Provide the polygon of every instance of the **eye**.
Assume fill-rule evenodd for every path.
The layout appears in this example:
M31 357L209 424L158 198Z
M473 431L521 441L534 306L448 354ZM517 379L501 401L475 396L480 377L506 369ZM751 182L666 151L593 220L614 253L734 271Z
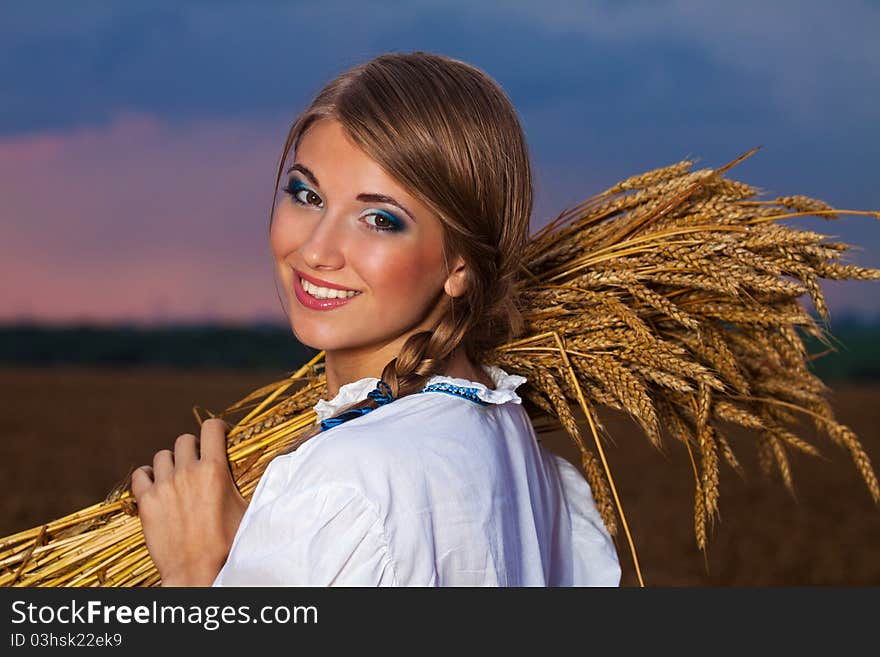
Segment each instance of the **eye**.
M311 199L321 199L315 192L305 185L299 180L292 177L282 191L292 196L294 202L300 205L313 205ZM301 192L307 192L304 194Z
M366 218L375 217L376 223L370 223L367 220L367 225L370 229L381 232L386 231L399 231L403 229L403 222L390 213L383 211L375 211L364 215Z

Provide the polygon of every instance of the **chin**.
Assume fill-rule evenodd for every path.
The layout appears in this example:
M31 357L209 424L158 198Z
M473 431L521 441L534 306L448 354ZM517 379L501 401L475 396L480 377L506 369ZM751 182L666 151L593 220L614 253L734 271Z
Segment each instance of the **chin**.
M296 339L303 345L315 350L324 351L335 351L348 348L355 346L344 336L334 334L334 330L310 330L291 320L291 326Z
M290 318L290 325L295 338L303 345L313 349L321 350L325 350L324 344L325 340L314 334L314 332L307 330L304 331L302 323Z

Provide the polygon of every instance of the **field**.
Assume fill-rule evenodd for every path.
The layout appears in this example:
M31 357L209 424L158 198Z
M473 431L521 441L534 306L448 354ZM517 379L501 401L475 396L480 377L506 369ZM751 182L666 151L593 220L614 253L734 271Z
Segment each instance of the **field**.
M627 417L609 411L601 414L615 443L605 446L647 585L697 586L880 585L880 508L874 505L848 454L824 438L817 443L827 461L789 451L798 498L794 500L777 477L767 482L759 473L748 433L732 432L729 438L749 477L742 481L726 464L722 464L720 508L722 519L711 534L707 564L696 547L692 528L693 476L686 452L681 444L667 444L667 456L656 452ZM6 421L0 448L0 476L7 492L0 502L0 537L40 524L98 501L131 467L148 463L156 450L170 446L179 433L197 432L193 404L218 412L258 386L284 376L282 371L183 370L168 368L103 369L92 367L41 368L8 366L0 370L0 384ZM880 382L834 383L834 406L840 421L851 426L862 439L876 469L880 461ZM628 545L622 533L617 541L625 586L637 585ZM540 435L544 444L571 459L575 455L563 434ZM804 423L799 435L811 441L816 436L811 424Z

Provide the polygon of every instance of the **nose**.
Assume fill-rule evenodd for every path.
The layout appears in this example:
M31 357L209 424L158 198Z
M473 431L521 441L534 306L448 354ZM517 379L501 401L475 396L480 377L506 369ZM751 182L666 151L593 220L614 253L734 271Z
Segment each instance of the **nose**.
M300 253L303 260L309 267L315 270L324 269L340 269L344 264L343 241L341 237L341 228L339 222L345 220L343 216L327 213L314 223L306 240L300 247Z

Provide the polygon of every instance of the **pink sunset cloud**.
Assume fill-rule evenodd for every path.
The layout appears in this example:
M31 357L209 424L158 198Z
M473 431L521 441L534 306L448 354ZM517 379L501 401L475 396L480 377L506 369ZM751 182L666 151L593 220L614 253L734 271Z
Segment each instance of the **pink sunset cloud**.
M50 322L82 321L107 322L122 320L147 323L208 318L233 322L268 318L285 321L274 287L268 244L268 221L275 171L288 126L287 120L207 121L172 126L146 115L124 114L103 126L0 140L0 197L2 204L0 275L6 283L0 296L0 321L31 319Z

